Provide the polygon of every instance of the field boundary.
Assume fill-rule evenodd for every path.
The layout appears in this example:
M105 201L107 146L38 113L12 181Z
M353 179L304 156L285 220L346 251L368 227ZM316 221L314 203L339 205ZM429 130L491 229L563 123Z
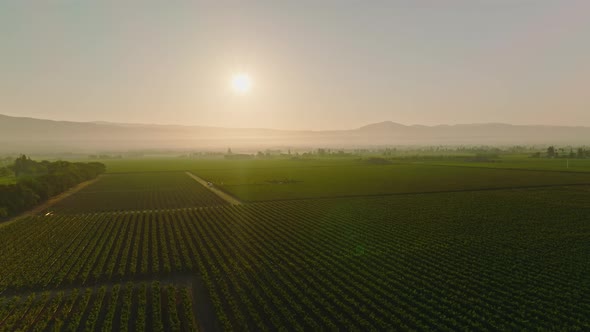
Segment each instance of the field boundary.
M213 186L208 184L208 182L201 178L188 171L185 172L185 173L200 184L214 193L227 202L232 205L241 205L242 203L241 201L221 190Z

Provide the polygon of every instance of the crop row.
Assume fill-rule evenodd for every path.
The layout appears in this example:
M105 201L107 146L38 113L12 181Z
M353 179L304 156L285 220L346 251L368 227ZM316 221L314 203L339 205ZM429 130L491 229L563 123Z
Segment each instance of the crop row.
M0 229L0 267L0 289L6 293L28 289L37 291L72 285L91 285L160 276L194 275L206 292L199 300L207 303L216 315L210 318L226 330L273 330L287 327L303 330L335 329L380 330L520 330L534 328L549 330L590 329L590 304L584 295L590 292L590 248L588 239L590 207L556 204L551 190L516 191L443 194L385 198L280 202L144 213L106 213L28 218ZM128 323L130 308L123 306L121 317L122 322L160 330L183 324L174 318L167 321L148 311ZM172 302L168 293L153 292L162 285L153 284L137 290L133 298L139 302L168 304ZM115 292L108 290L104 294L93 292L88 303L107 303ZM571 191L567 202L578 205L586 191ZM94 325L97 308L93 307L79 318ZM186 315L186 305L168 309L173 317ZM115 294L119 300L127 298L122 288ZM183 296L176 296L179 303L187 299Z
M79 288L56 292L33 293L23 298L17 296L0 298L0 331L43 331L47 330L62 331L165 331L197 331L198 327L192 313L193 302L190 288L170 284L165 285L155 281L150 284L138 283L117 284L92 288L79 289Z
M245 202L252 202L310 198L319 198L410 193L453 191L527 187L545 185L590 184L590 173L578 173L501 169L503 163L496 163L498 168L440 166L429 165L424 163L406 163L394 162L390 164L376 165L358 160L351 163L342 161L331 164L326 163L321 167L304 167L305 162L293 167L271 167L267 168L247 166L241 167L223 167L203 169L194 168L194 173L214 183L222 189ZM562 170L566 170L564 162Z
M116 174L103 175L98 181L82 190L75 195L68 197L52 207L50 212L69 213L78 213L132 210L136 211L195 207L224 205L226 202L182 172L157 172L155 173Z

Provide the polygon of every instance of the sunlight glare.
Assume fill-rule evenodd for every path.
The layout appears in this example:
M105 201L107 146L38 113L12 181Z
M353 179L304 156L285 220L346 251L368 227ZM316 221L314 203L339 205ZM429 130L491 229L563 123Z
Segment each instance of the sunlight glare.
M252 80L250 76L246 73L238 73L233 76L231 80L231 86L233 91L239 94L246 94L251 90L252 86Z

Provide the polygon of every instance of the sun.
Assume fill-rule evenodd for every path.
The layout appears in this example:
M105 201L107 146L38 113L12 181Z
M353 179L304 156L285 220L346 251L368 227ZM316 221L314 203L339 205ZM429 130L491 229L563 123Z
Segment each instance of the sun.
M238 94L246 94L251 90L252 86L252 80L249 74L245 73L241 72L243 73L238 73L233 75L231 79L231 87L234 92Z

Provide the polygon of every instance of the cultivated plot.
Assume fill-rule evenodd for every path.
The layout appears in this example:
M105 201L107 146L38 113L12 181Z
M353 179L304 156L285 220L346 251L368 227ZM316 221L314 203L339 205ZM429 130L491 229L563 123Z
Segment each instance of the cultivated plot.
M194 320L193 307L193 298L190 286L179 286L171 284L163 284L158 281L150 283L145 282L97 286L92 288L76 288L58 291L34 292L25 295L0 298L0 329L4 331L145 331L198 331L198 326Z
M0 291L9 292L41 291L70 286L83 287L117 281L164 280L193 275L204 290L199 299L209 306L210 315L197 317L197 322L207 319L226 330L239 329L261 330L285 328L317 329L442 330L521 330L533 326L548 330L584 330L590 328L590 303L584 295L590 291L590 264L588 187L577 186L569 188L555 188L405 195L369 198L286 201L144 213L107 213L31 217L0 229L0 276Z
M149 210L185 208L208 206L223 205L227 203L209 190L198 183L183 172L153 172L149 173L111 174L104 175L96 182L48 209L49 212L70 213L78 213L108 211L125 211L132 210L136 211Z
M496 168L530 170L541 170L565 172L590 172L590 159L565 159L567 158L551 159L523 158L500 158L493 162L477 162L455 161L442 160L440 161L426 161L430 164L453 166Z
M310 167L260 167L217 169L196 169L193 173L213 183L218 187L243 201L260 201L290 199L377 195L407 193L434 192L495 189L500 188L515 188L572 184L590 184L590 173L575 173L460 167L408 164L369 165L358 160L355 164L346 163L333 167L314 166Z
M322 158L318 159L312 158L288 158L266 159L225 159L221 156L217 158L190 159L172 158L154 158L132 159L116 159L98 160L107 166L107 173L124 173L163 172L195 170L247 169L254 168L288 168L311 167L338 167L346 165L358 165L358 158Z

